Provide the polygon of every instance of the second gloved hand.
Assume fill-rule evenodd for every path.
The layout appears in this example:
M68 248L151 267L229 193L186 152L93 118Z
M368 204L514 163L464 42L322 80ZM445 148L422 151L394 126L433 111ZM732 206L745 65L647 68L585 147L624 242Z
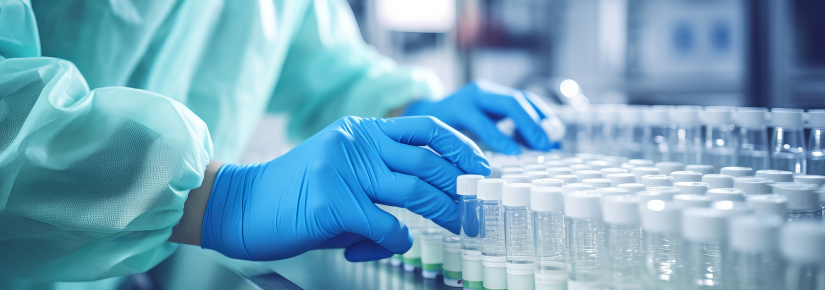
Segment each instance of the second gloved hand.
M490 174L489 165L476 145L464 136L436 119L429 117L410 117L390 119L367 119L345 116L281 157L265 163L249 165L224 164L218 172L204 217L201 241L202 247L215 250L229 257L250 260L271 260L288 258L318 247L346 246L346 258L352 261L374 260L405 252L412 246L412 239L407 227L393 216L377 207L375 203L406 208L423 216L456 233L459 229L455 182L458 174ZM421 147L426 145L441 156Z

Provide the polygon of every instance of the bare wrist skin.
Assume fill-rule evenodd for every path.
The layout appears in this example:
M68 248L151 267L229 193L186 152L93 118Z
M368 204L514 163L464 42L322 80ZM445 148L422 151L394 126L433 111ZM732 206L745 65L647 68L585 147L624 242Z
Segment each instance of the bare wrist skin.
M184 244L199 246L201 245L201 237L203 218L217 173L223 164L216 161L210 161L206 168L201 186L197 188L190 190L188 197L184 205L184 213L179 223L173 227L173 231L168 241Z

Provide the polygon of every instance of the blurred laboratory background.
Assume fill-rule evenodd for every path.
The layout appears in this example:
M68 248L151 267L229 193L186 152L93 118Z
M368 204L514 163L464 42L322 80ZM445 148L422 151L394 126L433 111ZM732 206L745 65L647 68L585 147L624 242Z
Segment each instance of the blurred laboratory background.
M711 105L799 108L825 108L825 29L825 17L821 17L825 2L814 0L455 0L349 0L365 40L400 63L428 67L437 71L449 92L470 80L487 79L557 99L560 80L571 79L578 83L585 98L573 102L586 104Z

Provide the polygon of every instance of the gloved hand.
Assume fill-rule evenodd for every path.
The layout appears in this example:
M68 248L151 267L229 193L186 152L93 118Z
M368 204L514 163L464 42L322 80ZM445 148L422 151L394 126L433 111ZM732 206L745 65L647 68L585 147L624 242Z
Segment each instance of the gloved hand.
M412 238L406 226L390 214L378 208L375 203L406 208L427 218L455 233L459 230L456 188L456 177L462 174L490 174L489 165L477 146L465 136L432 117L408 117L389 119L366 119L345 116L284 155L266 163L248 165L224 164L216 176L203 221L201 241L202 247L215 250L229 257L250 260L273 260L291 257L315 248L346 247L345 255L349 261L375 260L406 252L412 246ZM425 145L442 156L421 147Z
M464 86L450 96L439 101L419 101L410 105L402 115L407 116L426 115L435 117L457 130L467 130L475 135L494 150L507 154L521 154L517 141L533 149L545 151L558 147L558 141L564 134L564 125L550 111L540 98L511 88L484 81L474 81ZM512 119L516 127L516 134L511 138L506 136L496 127L496 123L505 118ZM548 138L547 132L551 133L553 138Z

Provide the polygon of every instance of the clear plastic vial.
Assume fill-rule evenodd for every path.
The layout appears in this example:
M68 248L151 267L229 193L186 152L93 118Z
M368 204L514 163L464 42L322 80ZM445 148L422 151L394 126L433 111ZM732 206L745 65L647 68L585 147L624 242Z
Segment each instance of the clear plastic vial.
M506 256L507 289L512 290L533 290L535 286L534 244L532 215L529 208L530 204L530 193L533 186L529 184L504 184L502 202L505 212L505 224L504 228L505 234Z
M430 220L424 219L425 228L421 231L421 250L422 276L427 279L435 279L440 271L442 270L443 259L442 228Z
M727 289L722 283L722 278L725 274L723 270L723 257L726 253L727 243L727 214L712 208L688 208L683 211L682 220L682 235L685 243L678 259L685 261L685 275L680 288L685 290L700 289Z
M644 111L642 116L645 124L644 129L644 141L643 145L644 158L652 160L655 162L670 161L671 159L668 138L670 134L670 121L668 117L668 112L665 108L653 106Z
M684 276L684 266L682 261L676 260L682 248L681 232L681 207L673 203L656 200L641 205L641 220L644 231L645 277L645 289L658 290L668 290L677 288L679 278Z
M457 182L457 192L460 196L459 205L461 256L461 278L464 289L482 289L482 267L481 263L482 257L481 252L482 246L480 222L481 200L477 198L478 190L478 183L485 178L479 175L463 175L458 177ZM448 278L445 271L445 279Z
M766 117L768 113L766 108L738 108L733 114L733 119L736 126L736 134L738 146L736 162L737 166L748 167L752 168L754 171L758 170L769 169L770 159L770 144L768 141L768 134Z
M627 157L633 159L639 159L643 158L643 144L645 140L644 127L640 116L643 111L643 107L633 106L628 106L619 111L619 115L620 121L617 128L618 145L621 146L621 156Z
M771 145L771 168L777 170L789 171L796 174L806 174L806 159L804 139L803 120L803 112L799 109L772 109L773 123L774 127Z
M531 193L531 209L533 216L536 259L535 285L537 290L562 290L567 289L568 264L566 254L567 253L563 192L560 188L532 188Z
M502 179L487 179L478 181L478 198L481 199L481 210L482 264L482 284L484 289L507 289L506 260L506 255L504 225L504 209L501 203L503 185L507 183Z
M605 244L605 260L603 266L603 277L604 289L620 290L643 289L644 265L643 239L639 211L639 199L635 196L610 196L602 198L602 205L603 219L606 225Z
M699 122L697 113L702 108L698 106L680 106L670 112L671 119L676 124L672 127L668 140L671 151L671 160L687 164L698 164L701 160L701 149L702 145L701 140L701 125Z
M788 199L782 196L774 194L764 194L760 195L748 196L746 200L747 205L752 208L755 214L770 214L778 216L783 220L786 220L788 215Z
M460 236L454 234L446 230L442 230L443 258L443 263L442 267L443 273L443 281L446 286L461 288L462 286L462 268L461 249Z
M705 110L700 112L699 116L705 126L705 132L703 142L703 154L701 164L712 165L717 170L713 172L717 174L719 169L723 167L734 166L735 162L737 145L737 140L734 133L734 125L731 117L732 107L706 107Z
M825 289L825 229L820 223L808 221L800 221L802 222L789 223L781 229L780 240L780 244L782 255L786 262L784 282L784 290L804 290Z
M568 277L568 289L575 290L598 290L603 289L601 266L604 254L604 227L601 212L601 195L594 191L581 191L564 193L564 203L567 234L567 241L570 269Z
M823 138L825 138L825 110L809 110L808 113L809 118L808 121L809 127L811 128L808 146L807 163L807 168L806 173L813 175L825 175L825 142L823 142Z
M817 188L814 184L789 183L777 183L773 184L773 193L778 195L783 196L787 199L788 211L788 221L808 220L819 221L822 219L822 208L819 199L819 194L816 192Z
M413 245L402 257L404 270L408 272L413 272L421 268L422 264L421 259L422 252L421 251L421 230L422 232L424 218L408 210L403 212L405 225L407 225L413 237Z
M771 290L782 289L783 279L777 276L784 268L782 259L779 253L779 230L783 223L782 219L775 215L750 215L734 217L731 222L731 228L729 234L730 245L732 254L731 265L728 270L729 289L744 290Z

